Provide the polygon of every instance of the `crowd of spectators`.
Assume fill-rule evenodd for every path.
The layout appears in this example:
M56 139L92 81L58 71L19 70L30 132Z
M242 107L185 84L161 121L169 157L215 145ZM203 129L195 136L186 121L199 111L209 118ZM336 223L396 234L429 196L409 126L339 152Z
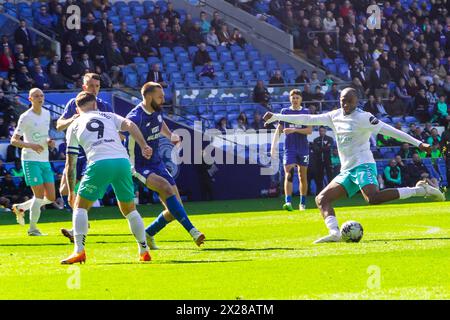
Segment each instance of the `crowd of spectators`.
M379 97L383 99L384 109L387 116L415 116L422 123L429 121L438 122L445 126L449 120L450 72L450 19L446 2L442 0L428 1L413 1L409 7L403 7L400 0L384 1L381 6L381 28L370 30L367 26L366 8L371 4L380 4L379 2L368 0L355 1L341 0L312 1L298 0L270 0L228 1L238 5L243 9L256 13L261 2L269 3L269 14L281 21L284 30L293 34L295 47L303 51L309 59L319 64L324 58L333 59L343 57L348 66L348 76L359 89L360 98ZM311 33L312 37L305 36Z

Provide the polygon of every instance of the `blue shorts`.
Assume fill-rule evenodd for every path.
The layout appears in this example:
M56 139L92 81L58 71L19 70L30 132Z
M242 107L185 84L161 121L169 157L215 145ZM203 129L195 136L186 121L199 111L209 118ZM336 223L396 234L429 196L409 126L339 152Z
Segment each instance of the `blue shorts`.
M147 164L143 165L135 164L134 168L136 172L134 174L135 177L145 185L146 183L147 177L151 174L155 174L167 180L172 186L176 185L175 181L167 169L163 162L159 162L161 163L153 164Z
M283 164L286 165L296 164L300 166L305 166L307 167L309 163L309 154L300 153L295 151L293 152L285 152L284 155Z
M87 158L85 157L81 157L77 159L76 176L77 181L81 181L81 179L84 175L86 171L87 165Z

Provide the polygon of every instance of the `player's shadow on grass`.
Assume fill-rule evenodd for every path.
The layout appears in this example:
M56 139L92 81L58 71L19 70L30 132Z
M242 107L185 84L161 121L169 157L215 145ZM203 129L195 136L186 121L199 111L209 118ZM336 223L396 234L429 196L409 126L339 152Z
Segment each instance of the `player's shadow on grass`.
M389 242L408 241L418 241L437 240L450 240L450 237L436 237L432 238L412 238L394 239L378 239L366 240L363 242Z
M238 259L234 260L184 260L186 261L181 260L177 260L157 261L153 261L148 264L194 264L209 263L207 264L214 263L226 263L239 262L243 262L254 261L251 259ZM97 265L147 265L140 262L113 262L111 263L97 263Z
M230 248L205 248L201 250L204 251L241 251L245 252L258 251L281 251L279 250L286 251L294 251L303 250L305 249L297 248L238 248L232 247Z
M49 246L66 246L69 244L67 243L32 243L28 244L24 243L19 243L21 244L0 244L0 247L30 247Z

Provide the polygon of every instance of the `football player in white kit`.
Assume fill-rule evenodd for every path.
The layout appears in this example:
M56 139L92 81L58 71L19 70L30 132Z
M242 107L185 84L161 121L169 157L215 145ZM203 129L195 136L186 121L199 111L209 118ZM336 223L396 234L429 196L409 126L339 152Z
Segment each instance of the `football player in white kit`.
M132 172L130 160L127 151L121 142L119 131L128 131L141 148L143 157L147 159L151 157L152 152L138 127L130 120L109 112L101 112L97 110L97 102L94 94L83 91L76 96L77 111L81 115L73 121L66 132L67 146L67 154L65 171L69 188L69 199L70 205L73 209L73 224L75 248L73 254L60 262L64 264L82 263L86 261L85 242L88 230L88 211L95 201L103 197L110 183L118 200L118 205L123 215L128 221L130 229L138 244L140 261L151 261L146 239L144 223L134 203L134 187L132 179ZM76 165L80 147L86 152L88 166L81 180L79 188L75 193L76 173Z
M30 109L23 113L20 117L16 128L11 139L11 144L22 149L21 159L24 170L25 180L26 184L31 187L33 194L33 198L21 204L14 204L12 207L19 224L24 225L24 212L30 209L30 226L28 231L28 235L33 236L40 236L44 235L37 229L37 223L40 217L42 205L51 204L55 199L54 173L51 168L48 150L50 122L51 120L50 112L42 107L44 100L44 93L39 88L33 88L29 92Z
M296 124L309 125L321 125L330 127L336 135L337 147L342 164L341 171L316 198L316 203L322 215L329 230L329 235L315 241L315 243L330 242L338 242L341 238L340 232L332 203L341 198L351 197L360 190L365 200L370 204L379 204L397 199L404 199L416 196L425 197L430 196L439 201L445 201L445 196L440 190L429 185L423 181L419 181L415 187L388 189L380 191L378 186L376 164L371 151L369 140L372 134L382 134L413 145L426 152L431 152L430 145L422 142L401 131L394 128L380 121L370 113L357 109L358 101L356 91L352 88L345 88L341 93L340 98L341 108L330 112L318 115L284 115L267 112L263 118L267 125L277 120Z

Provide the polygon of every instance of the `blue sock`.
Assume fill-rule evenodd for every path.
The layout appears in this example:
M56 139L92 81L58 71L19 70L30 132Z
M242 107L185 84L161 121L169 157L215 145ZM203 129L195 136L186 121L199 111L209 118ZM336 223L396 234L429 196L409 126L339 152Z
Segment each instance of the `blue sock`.
M175 195L171 196L166 199L167 206L170 212L185 229L189 232L194 227L190 221L184 208L180 202L178 200Z
M161 212L157 218L152 222L150 226L149 226L145 229L146 233L150 236L154 236L155 235L167 225L168 223L164 217L163 214L163 212Z
M291 203L292 201L292 196L290 195L286 195L285 198L285 202L287 203Z
M300 202L302 205L306 205L306 196L302 195L300 195Z
M68 197L67 195L63 195L62 197L64 204L64 208L69 209L71 209L71 207L68 201Z

